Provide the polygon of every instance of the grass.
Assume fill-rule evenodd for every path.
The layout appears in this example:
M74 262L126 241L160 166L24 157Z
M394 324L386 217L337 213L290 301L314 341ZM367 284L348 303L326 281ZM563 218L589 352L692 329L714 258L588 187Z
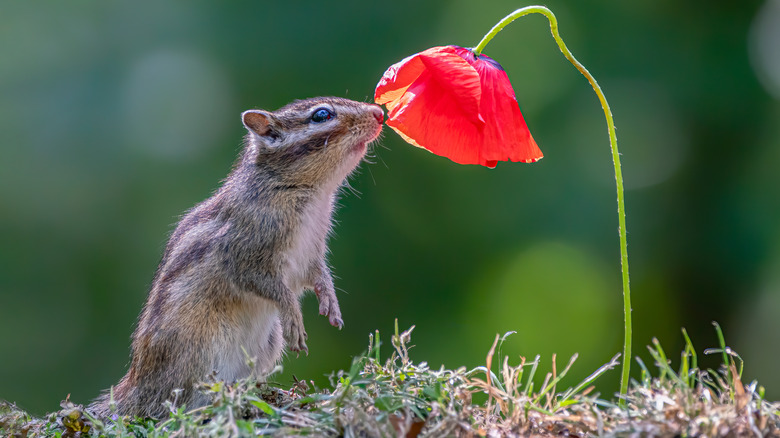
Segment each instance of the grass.
M657 339L647 348L655 362L655 373L637 358L641 373L624 398L625 408L616 399L604 400L595 391L594 383L598 377L619 365L617 356L575 386L559 392L557 385L575 363L576 356L558 373L553 355L552 370L541 379L535 374L541 358L530 361L522 358L514 366L507 357L494 361L506 336L497 337L486 357L486 365L471 369L431 369L425 362L415 363L408 357L413 327L402 333L396 332L391 338L391 356L382 359L379 332L369 336L368 351L354 360L350 369L332 374L330 389L320 390L302 380L289 387L246 379L230 384L210 379L200 388L211 396L212 404L192 411L168 401L169 418L159 420L119 417L100 422L81 406L63 400L60 410L42 418L33 418L10 403L0 403L0 436L48 436L57 437L94 436L120 437L271 436L366 436L370 437L489 436L780 436L780 405L764 401L764 389L755 382L745 385L741 379L742 360L726 345L718 325L719 348L704 351L721 355L723 362L719 370L699 370L697 352L683 329L686 344L678 369L674 369Z

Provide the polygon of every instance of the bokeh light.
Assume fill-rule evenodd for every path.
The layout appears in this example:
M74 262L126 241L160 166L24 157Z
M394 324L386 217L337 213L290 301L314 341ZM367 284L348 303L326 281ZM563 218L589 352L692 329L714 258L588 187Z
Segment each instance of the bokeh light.
M518 253L501 260L492 259L487 268L472 285L469 295L457 317L468 330L457 334L469 351L483 348L486 340L483 328L492 333L518 332L507 345L507 354L522 355L530 359L537 354L549 358L552 352L566 358L578 352L588 351L587 364L593 366L592 361L606 360L614 354L613 344L620 336L619 328L621 323L620 301L614 299L614 273L608 264L591 256L587 250L559 242L545 241L524 249ZM572 325L571 321L582 321Z
M229 122L235 121L235 117L229 117L229 112L232 107L232 95L228 79L216 63L196 52L162 50L157 52L144 55L131 66L126 80L121 89L121 124L125 131L122 136L129 142L131 148L136 148L148 154L174 161L188 161L198 157L205 149L217 147L218 141L228 130Z
M772 94L775 98L780 99L780 0L766 0L753 21L750 33L750 49L751 61L762 84L768 92Z

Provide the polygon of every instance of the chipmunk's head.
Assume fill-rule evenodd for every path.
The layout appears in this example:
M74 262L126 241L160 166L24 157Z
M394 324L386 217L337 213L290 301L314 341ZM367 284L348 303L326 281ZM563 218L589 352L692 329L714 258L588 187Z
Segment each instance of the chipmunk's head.
M384 114L380 106L334 97L321 97L293 102L274 112L259 110L247 110L242 115L243 124L249 130L243 165L249 163L266 169L287 183L313 185L339 185L354 170L366 153L367 145L378 137L381 131Z

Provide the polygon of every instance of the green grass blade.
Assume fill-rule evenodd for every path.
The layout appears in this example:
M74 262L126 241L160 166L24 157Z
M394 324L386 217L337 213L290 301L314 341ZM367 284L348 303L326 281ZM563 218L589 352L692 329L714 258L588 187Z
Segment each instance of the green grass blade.
M529 373L528 378L524 392L525 395L530 397L532 393L533 383L533 379L539 363L540 355L537 355L534 360L531 370Z
M566 391L563 395L558 403L558 407L563 407L568 400L593 383L597 379L607 371L621 364L617 359L622 355L618 353L607 363L603 365L573 388Z

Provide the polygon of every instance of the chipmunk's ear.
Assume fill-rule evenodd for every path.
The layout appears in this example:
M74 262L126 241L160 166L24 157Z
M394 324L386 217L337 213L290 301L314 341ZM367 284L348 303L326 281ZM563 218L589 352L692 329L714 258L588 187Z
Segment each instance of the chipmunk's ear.
M281 137L280 132L273 114L269 112L261 110L249 110L242 113L242 121L245 127L251 132L270 141L278 140Z

